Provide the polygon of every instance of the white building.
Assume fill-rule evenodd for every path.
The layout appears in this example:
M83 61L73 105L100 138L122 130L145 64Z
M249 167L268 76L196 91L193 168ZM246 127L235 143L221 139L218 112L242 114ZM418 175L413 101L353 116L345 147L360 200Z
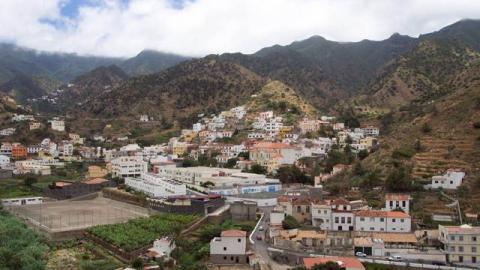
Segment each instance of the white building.
M16 130L15 128L8 128L0 130L0 136L10 136L14 134Z
M163 238L155 240L153 244L153 247L148 250L152 252L156 253L156 258L169 258L171 253L176 247L175 243L171 237L163 237Z
M141 121L139 122L149 122L149 116L147 115L141 115L139 120Z
M195 132L199 132L204 129L205 126L201 123L195 123L194 125L193 123L192 130Z
M65 130L65 124L63 120L52 120L50 121L52 130L58 131L60 132L64 132Z
M32 121L34 120L34 116L32 115L15 114L13 115L11 120L14 122L27 121Z
M390 232L394 233L411 232L411 217L407 214L403 212L399 211L392 211L370 210L363 210L355 212L355 231L380 232Z
M324 202L316 204L316 203L312 204L311 210L312 220L312 224L313 226L321 229L322 230L332 230L332 209L330 205Z
M74 147L73 144L67 141L64 141L60 144L59 149L59 154L63 156L73 156Z
M364 136L378 137L379 135L379 129L375 127L371 126L367 126L369 127L366 127L362 129L364 134Z
M39 204L43 203L43 202L43 197L21 197L17 198L2 199L0 203L4 206L26 205Z
M10 164L10 157L9 157L5 155L0 155L0 168L3 168L9 164Z
M125 184L133 189L144 193L151 197L160 198L166 198L171 196L186 195L186 185L177 182L151 173L142 173L140 177L138 178L127 177L125 180Z
M146 173L148 170L148 163L144 161L142 157L134 156L125 156L121 157L111 160L112 168L112 177L119 177L123 178L128 177L139 177L142 173Z
M387 211L392 211L400 209L406 213L408 214L410 209L410 195L406 194L391 194L391 193L385 195L385 208L383 208Z
M352 211L351 205L349 201L342 199L336 199L331 204L332 208L331 227L333 231L354 231L354 214Z
M214 264L243 264L248 263L246 254L247 250L247 232L238 230L228 230L222 232L220 237L216 237L211 240L210 245L210 262Z
M452 169L449 169L444 175L438 176L433 176L432 178L432 182L431 187L435 189L441 188L446 189L455 189L461 185L464 177L465 177L465 172L460 171Z
M454 226L445 226L439 225L439 239L442 244L442 250L445 254L447 262L457 265L475 267L475 269L480 269L480 227L473 227L468 225Z

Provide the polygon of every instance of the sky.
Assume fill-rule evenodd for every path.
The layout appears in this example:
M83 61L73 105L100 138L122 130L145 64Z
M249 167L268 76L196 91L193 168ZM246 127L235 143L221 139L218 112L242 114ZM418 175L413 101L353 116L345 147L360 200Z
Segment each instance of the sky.
M191 56L200 56L230 52L253 53L259 49L277 44L283 45L315 35L319 35L331 40L339 41L382 40L395 33L413 36L438 30L443 27L464 18L480 19L480 0L0 0L0 42L6 42L43 51L76 53L82 55L130 57L145 49L149 49Z

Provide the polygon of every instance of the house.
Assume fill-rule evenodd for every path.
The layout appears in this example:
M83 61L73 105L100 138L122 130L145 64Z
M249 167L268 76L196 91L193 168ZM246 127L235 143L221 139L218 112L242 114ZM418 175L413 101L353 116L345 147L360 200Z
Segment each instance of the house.
M284 195L277 198L279 205L284 208L284 213L293 217L300 223L310 222L312 217L311 214L311 201L308 197L302 196L290 196Z
M330 203L332 208L332 215L331 219L330 219L332 223L331 227L333 231L354 231L354 213L352 212L352 208L350 202L344 199L336 199Z
M299 124L299 128L301 132L301 134L305 134L309 132L314 132L319 130L320 126L320 121L314 119L312 120L307 118L303 118L303 119Z
M65 131L65 124L63 120L52 120L50 121L51 127L51 129L56 131L63 132Z
M355 231L382 232L394 232L392 233L402 232L406 233L411 231L411 217L407 214L403 212L399 211L366 210L362 210L355 213Z
M12 153L12 144L7 142L5 142L1 144L0 149L0 155L3 155L11 157Z
M239 230L227 230L222 232L220 237L216 237L211 240L210 245L210 262L214 264L222 265L243 264L248 264L249 262L247 254L247 232Z
M16 130L15 128L8 128L0 130L0 136L10 136L14 134Z
M333 124L333 130L336 131L344 130L345 128L345 127L344 123L337 123Z
M410 209L410 199L411 199L410 195L406 194L395 194L389 193L385 195L385 207L384 209L388 211L401 210L406 213L408 214Z
M191 195L171 196L167 198L147 198L148 208L152 209L157 210L163 213L188 214L192 214L199 215L203 216L213 212L225 205L225 199L219 195L211 194L209 195Z
M432 179L431 188L436 189L440 188L447 189L455 189L461 185L464 177L465 177L465 172L453 169L449 169L444 175L438 176L433 176Z
M41 123L39 122L30 122L29 125L29 130L35 130L40 128L41 127Z
M170 237L163 237L163 238L155 240L152 248L148 249L147 255L148 257L157 259L160 258L170 258L171 253L176 247L174 240Z
M85 140L85 138L83 138L78 134L73 133L69 133L69 137L73 144L80 144L80 145L84 144Z
M313 226L321 229L322 230L332 230L332 210L331 205L324 201L322 201L318 203L312 203L311 210L312 220L312 224Z
M286 164L290 165L294 164L296 160L302 157L302 150L294 147L287 144L279 143L263 142L259 142L254 145L250 151L250 160L262 166L266 167L269 172L274 171L278 169L280 165Z
M142 157L134 156L127 156L123 157L119 157L111 161L112 167L112 177L119 177L123 178L128 177L139 177L142 173L146 173L148 169L148 163L144 161Z
M5 155L0 155L0 168L3 168L9 164L10 164L10 157L9 157Z
M115 185L114 182L101 178L94 178L89 180L72 182L73 181L58 181L53 183L44 189L43 191L46 196L60 200L73 198L89 194L100 191L106 187L111 187Z
M68 141L62 141L58 146L58 150L59 154L65 157L66 156L73 156L73 152L74 148L73 144Z
M11 157L14 159L23 159L27 157L27 148L22 145L18 143L14 143L13 145L12 143L11 153Z
M149 122L149 116L147 115L141 115L139 121L142 122Z
M325 264L331 262L338 264L342 269L349 270L364 270L366 269L363 265L357 258L347 257L337 257L331 256L333 257L320 257L308 258L304 258L303 261L304 266L308 269L312 269L314 265Z
M480 227L473 227L468 225L454 226L447 226L439 225L439 239L442 244L442 249L445 254L447 262L456 265L468 266L477 268L480 268Z
M362 128L362 130L364 134L364 136L378 137L379 135L379 129L377 127L371 126L367 126L369 127Z

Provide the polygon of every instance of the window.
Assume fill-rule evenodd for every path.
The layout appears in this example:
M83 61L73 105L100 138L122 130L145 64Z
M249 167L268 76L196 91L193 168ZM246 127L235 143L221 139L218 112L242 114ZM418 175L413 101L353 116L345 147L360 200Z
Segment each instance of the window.
M472 253L476 253L477 252L477 248L475 247L471 247L471 251Z
M464 247L463 246L459 246L458 250L459 252L463 252L464 251Z
M390 207L393 207L393 201L389 201Z
M301 206L297 206L297 212L300 213L301 211Z
M455 236L453 235L449 237L451 238L450 239L451 241L455 241Z
M404 221L404 219L400 219L400 222L403 223Z
M464 240L463 236L459 236L459 241L463 241Z
M341 217L341 223L344 224L345 222L345 217Z
M472 257L471 260L472 263L475 264L477 262L476 257Z
M360 220L360 221L364 222L362 221L365 221L365 218L363 217L361 217Z
M339 222L338 219L339 221L338 217L335 217L335 223L338 223Z
M370 227L370 231L374 231L376 229L374 227Z
M306 212L310 212L310 207L308 206L306 206Z
M370 222L374 222L375 220L375 218L374 217L370 217Z
M455 252L455 246L451 246L450 249L451 252Z
M222 257L225 259L223 260L227 260L227 257L226 256Z
M462 264L463 260L463 256L459 256L459 262L461 262Z
M327 210L324 210L324 214L327 214Z
M238 240L239 244L241 241L240 237Z
M350 224L352 223L352 218L350 217L347 218L347 223Z
M227 247L224 247L223 250L226 251L227 249Z
M476 236L472 236L472 241L475 242L477 241L477 237Z
M393 220L392 218L392 222L395 223L396 221L395 217Z
M406 207L406 201L402 201L402 207Z
M383 222L384 222L384 218L380 218L380 221Z

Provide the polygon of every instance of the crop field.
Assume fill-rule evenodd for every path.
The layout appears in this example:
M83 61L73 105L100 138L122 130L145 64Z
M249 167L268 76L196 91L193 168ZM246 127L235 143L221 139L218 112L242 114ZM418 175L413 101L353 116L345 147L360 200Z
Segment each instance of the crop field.
M173 235L179 234L189 224L196 220L198 216L188 215L162 214L164 215L156 215L146 218L140 218L127 221L129 222L117 224L96 226L88 229L88 232L118 247L127 251L132 251L145 246L162 236Z

